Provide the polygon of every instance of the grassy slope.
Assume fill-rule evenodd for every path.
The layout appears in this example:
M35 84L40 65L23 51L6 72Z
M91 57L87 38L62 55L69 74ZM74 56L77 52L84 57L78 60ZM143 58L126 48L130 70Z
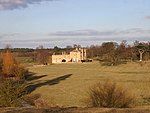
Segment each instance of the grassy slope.
M32 92L31 94L41 94L41 98L42 98L48 103L51 105L66 106L84 106L84 102L83 102L86 97L87 93L89 87L98 82L100 82L108 79L113 80L120 84L122 84L135 93L136 96L139 102L143 103L143 101L142 97L149 97L150 99L150 62L141 66L137 63L130 63L118 66L110 67L106 66L102 66L97 62L93 62L95 63L72 64L63 64L53 65L41 67L31 67L28 69L32 72L37 73L32 77L36 77L32 80L27 82L32 84L32 88L35 88Z

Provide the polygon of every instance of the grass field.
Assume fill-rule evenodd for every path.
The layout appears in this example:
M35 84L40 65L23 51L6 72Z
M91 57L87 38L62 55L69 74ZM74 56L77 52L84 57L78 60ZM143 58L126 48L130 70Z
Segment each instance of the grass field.
M92 86L96 83L98 82L102 82L109 79L109 80L116 81L117 83L122 85L128 89L134 94L137 99L138 103L138 106L149 104L150 104L150 62L144 63L142 67L137 61L135 64L135 62L124 64L117 66L102 66L97 62L92 62L94 63L90 63L68 64L58 64L54 65L44 66L43 67L39 66L28 67L29 71L33 73L27 81L31 90L31 94L40 94L42 99L50 105L59 106L76 106L81 107L86 106L84 102L87 96L87 92L90 86Z

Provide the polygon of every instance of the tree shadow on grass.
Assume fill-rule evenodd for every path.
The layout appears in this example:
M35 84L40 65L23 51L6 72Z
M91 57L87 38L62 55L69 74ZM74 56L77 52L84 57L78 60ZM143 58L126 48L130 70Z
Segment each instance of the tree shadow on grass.
M31 72L25 77L26 81L30 81L37 80L44 77L49 76L47 75L35 76L36 73Z
M59 83L64 80L65 80L71 76L73 74L68 74L55 78L51 80L46 80L42 82L39 81L39 83L33 83L28 85L27 88L28 93L30 93L37 89L37 88L47 85L54 85ZM41 78L46 76L48 75L41 75L43 76L38 76ZM38 79L38 78L37 77L37 79Z

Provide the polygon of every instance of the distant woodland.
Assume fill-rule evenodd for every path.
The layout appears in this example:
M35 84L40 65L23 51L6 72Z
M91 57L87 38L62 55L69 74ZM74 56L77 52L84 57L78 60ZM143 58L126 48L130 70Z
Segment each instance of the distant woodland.
M139 50L141 50L143 51L142 56L142 60L145 61L149 60L150 58L150 42L142 42L136 41L131 44L128 44L126 40L124 40L120 43L114 42L104 42L100 45L92 45L87 47L83 47L87 49L87 58L90 59L97 60L101 62L105 61L110 63L110 65L115 65L123 61L136 61L140 59L140 55ZM43 64L47 64L48 61L49 63L50 56L53 54L62 54L62 52L68 53L76 48L79 48L83 46L75 44L73 46L69 46L69 45L64 48L61 48L56 46L53 48L44 48L42 45L36 48L37 49L29 48L11 48L11 51L15 57L28 57L30 58L30 62L37 62ZM1 54L3 54L4 51L5 53L5 49L0 49Z

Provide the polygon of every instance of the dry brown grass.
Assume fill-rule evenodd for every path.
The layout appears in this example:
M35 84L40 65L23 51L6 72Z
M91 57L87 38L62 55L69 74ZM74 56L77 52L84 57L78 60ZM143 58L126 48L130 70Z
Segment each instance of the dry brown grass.
M137 105L139 106L143 105L147 105L149 101L147 101L150 96L150 62L144 63L142 67L138 62L132 62L125 64L117 66L102 66L97 62L92 62L94 63L73 64L63 64L53 65L41 67L29 67L29 70L35 74L31 76L31 78L28 82L32 89L31 95L32 94L41 94L41 98L45 100L46 102L50 104L52 103L51 99L53 98L53 104L54 102L56 106L86 106L83 102L84 100L87 96L87 90L96 83L105 81L109 79L115 81L119 84L125 86L133 92L135 93L136 98L138 102ZM70 76L66 76L66 75L70 74Z
M35 108L29 107L31 108L6 108L0 109L0 112L3 113L149 113L150 111L150 109L141 108L139 109L140 108L128 109L117 109L111 108L113 109L103 108L74 108L76 107L68 108L61 108L57 107L53 108Z

